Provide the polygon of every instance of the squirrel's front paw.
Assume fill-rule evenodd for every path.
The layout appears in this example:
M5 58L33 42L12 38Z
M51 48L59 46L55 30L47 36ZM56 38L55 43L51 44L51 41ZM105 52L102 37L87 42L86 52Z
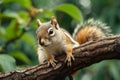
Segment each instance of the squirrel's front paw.
M71 66L72 62L71 63L72 59L74 61L75 60L73 55L71 54L72 55L67 55L65 62L67 62L67 65L70 66Z
M57 61L53 58L55 57L51 56L48 61L48 65L52 65L53 69L56 65L55 61L56 63Z

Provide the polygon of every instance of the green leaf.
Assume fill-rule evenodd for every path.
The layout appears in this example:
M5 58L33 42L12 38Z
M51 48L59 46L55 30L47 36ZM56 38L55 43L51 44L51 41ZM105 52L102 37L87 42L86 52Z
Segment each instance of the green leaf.
M30 19L29 13L25 11L20 11L18 12L19 16L22 20L21 26L24 26L20 28L22 28L25 27L28 23Z
M82 14L80 10L79 11L79 7L78 9L75 5L71 4L63 4L61 5L56 7L55 10L61 11L67 13L69 15L78 22L82 22L83 20Z
M119 67L114 64L111 64L109 70L111 75L114 79L115 80L119 80L120 78L120 76Z
M1 17L5 18L3 17L7 18L11 18L12 20L12 18L17 19L17 20L19 23L23 23L24 22L22 18L21 18L17 12L9 10L7 10L3 12L4 13L0 15L0 17Z
M8 39L12 38L16 36L16 35L15 31L16 32L15 28L16 24L16 20L12 20L10 24L6 29L6 31L5 35L6 39Z
M9 3L14 1L12 0L1 0L3 4L4 3Z
M14 19L16 19L19 24L25 27L25 26L28 22L30 20L29 13L25 11L19 11L17 12L9 10L8 10L4 11L4 12L0 14L0 18L7 18L8 19L9 18L13 20Z
M12 57L8 55L2 54L0 54L0 65L2 69L4 72L14 70L16 68L15 59Z
M31 4L31 0L3 0L3 4L4 3L16 2L21 5L21 6L29 9L32 3Z
M21 40L25 41L26 43L33 47L34 46L35 46L36 39L35 41L36 38L34 37L35 36L30 33L27 34L24 34L21 38Z
M5 35L5 29L4 28L0 26L0 38L3 38Z
M19 60L25 63L26 64L30 64L31 62L29 58L23 53L19 51L15 51L11 53L11 57L12 55L14 58Z
M19 26L17 20L13 19L9 25L10 26L6 27L5 35L3 36L7 39L10 39L15 37L19 35L20 35L20 34L22 30Z
M31 4L31 0L14 0L17 2L22 6L29 9L30 8L32 3Z
M43 12L43 15L41 14L40 13L41 17L44 16L44 18L50 18L54 15L55 15L53 11L49 10L47 10Z

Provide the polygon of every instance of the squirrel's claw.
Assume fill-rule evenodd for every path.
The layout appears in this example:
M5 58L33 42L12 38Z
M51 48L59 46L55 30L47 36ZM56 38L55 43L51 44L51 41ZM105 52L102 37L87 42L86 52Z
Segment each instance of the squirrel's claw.
M74 62L75 59L73 55L67 55L67 57L65 61L66 63L67 61L67 65L70 66L72 65L72 59Z
M58 62L53 58L55 57L51 57L48 61L48 65L52 65L53 69L56 65L56 63L54 62Z

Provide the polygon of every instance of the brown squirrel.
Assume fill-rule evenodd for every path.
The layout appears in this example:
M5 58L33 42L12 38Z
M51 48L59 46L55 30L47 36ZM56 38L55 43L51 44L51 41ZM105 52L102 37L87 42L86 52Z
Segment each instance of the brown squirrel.
M59 54L64 51L65 52L67 57L66 56L67 65L70 66L71 66L71 61L75 59L74 58L72 54L72 52L73 48L77 47L81 44L92 40L97 40L103 37L104 37L108 36L110 31L109 27L105 24L99 21L95 21L92 19L91 19L84 23L78 26L75 30L73 35L74 39L72 37L65 29L61 28L60 27L55 18L56 17L52 17L50 21L49 22L41 23L39 19L37 19L37 22L38 28L36 32L37 37L38 41L38 51L37 49L38 59L40 64L44 63L45 60L47 60L49 64L51 64L54 68L56 64L55 55Z

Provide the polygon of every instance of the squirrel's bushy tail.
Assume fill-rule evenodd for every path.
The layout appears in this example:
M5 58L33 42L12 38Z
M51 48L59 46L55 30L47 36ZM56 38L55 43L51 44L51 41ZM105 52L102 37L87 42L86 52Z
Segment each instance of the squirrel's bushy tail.
M109 26L108 26L104 23L98 20L90 19L89 20L83 23L78 25L74 31L74 32L73 36L75 40L79 42L80 44L84 43L88 41L94 40L98 40L99 39L110 35L111 30Z

